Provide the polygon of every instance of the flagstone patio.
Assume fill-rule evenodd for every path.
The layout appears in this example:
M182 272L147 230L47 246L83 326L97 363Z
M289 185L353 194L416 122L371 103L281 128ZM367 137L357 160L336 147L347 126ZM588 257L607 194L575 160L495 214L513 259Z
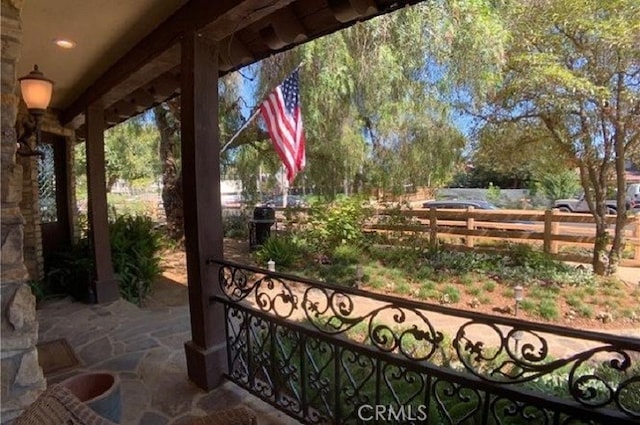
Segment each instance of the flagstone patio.
M119 375L121 383L123 412L121 425L150 425L181 424L192 418L206 415L220 409L242 404L254 410L259 415L259 424L295 424L299 423L229 382L209 393L200 389L188 380L183 344L191 339L188 306L148 309L142 309L121 299L108 305L90 305L73 302L69 299L44 302L37 311L40 326L39 335L40 343L65 337L80 359L80 366L68 372L47 377L48 384L59 382L78 373L90 371L107 371Z

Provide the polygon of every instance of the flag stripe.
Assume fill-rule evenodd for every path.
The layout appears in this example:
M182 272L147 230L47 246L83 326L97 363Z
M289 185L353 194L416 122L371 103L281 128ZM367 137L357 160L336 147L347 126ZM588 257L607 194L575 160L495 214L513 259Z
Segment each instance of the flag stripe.
M287 136L280 131L279 122L276 116L272 111L273 110L272 105L269 101L265 101L261 107L261 111L263 112L263 117L266 121L268 130L274 143L274 147L283 162L287 168L289 170L295 167L295 159L293 154L294 152L290 140L287 140Z
M290 183L294 178L296 174L305 167L306 159L305 147L306 143L299 102L298 77L297 69L283 81L265 100L260 106L260 111L265 122L275 150L287 169L287 177Z

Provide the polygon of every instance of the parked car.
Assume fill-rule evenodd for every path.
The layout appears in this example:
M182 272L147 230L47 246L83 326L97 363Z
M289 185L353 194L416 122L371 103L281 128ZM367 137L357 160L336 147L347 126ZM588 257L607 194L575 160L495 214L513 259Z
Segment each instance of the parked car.
M631 208L640 208L640 183L632 183L627 186L626 197L632 203Z
M488 201L480 200L444 200L440 201L428 201L423 203L423 208L429 208L434 207L437 209L466 209L469 207L480 210L497 210L501 209ZM512 220L504 220L504 222L522 224L536 224L532 221ZM497 218L496 221L501 220Z
M423 208L430 208L434 207L437 209L465 209L469 207L473 207L476 209L494 210L499 208L487 201L479 200L444 200L438 201L434 200L425 202L422 205Z
M293 195L287 195L286 204L286 208L297 207L301 208L309 206L306 202L301 196ZM278 208L283 206L283 196L281 195L269 199L262 204L269 207Z
M586 200L583 193L579 198L575 199L560 199L555 201L553 207L557 209L562 212L583 213L589 213L590 211ZM617 211L617 201L614 199L610 199L605 201L607 208L607 213L615 215ZM626 206L627 210L631 209L631 204L627 198Z

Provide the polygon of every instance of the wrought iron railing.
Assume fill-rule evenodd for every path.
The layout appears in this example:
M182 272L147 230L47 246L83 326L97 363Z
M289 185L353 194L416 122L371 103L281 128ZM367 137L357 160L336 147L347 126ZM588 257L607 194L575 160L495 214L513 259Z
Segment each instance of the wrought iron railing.
M210 301L224 304L227 328L228 378L262 399L304 423L405 423L454 424L619 424L640 423L640 339L590 332L470 312L342 287L224 261L211 260L210 264L219 268L220 294Z

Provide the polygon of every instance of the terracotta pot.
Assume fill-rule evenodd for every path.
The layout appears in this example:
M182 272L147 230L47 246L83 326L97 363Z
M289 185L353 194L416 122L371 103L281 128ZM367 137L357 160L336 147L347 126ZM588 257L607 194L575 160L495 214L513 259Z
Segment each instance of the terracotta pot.
M69 378L60 384L64 386L70 390L79 400L87 405L99 415L116 423L120 423L122 410L121 403L120 382L118 376L108 373L97 373L85 373Z

